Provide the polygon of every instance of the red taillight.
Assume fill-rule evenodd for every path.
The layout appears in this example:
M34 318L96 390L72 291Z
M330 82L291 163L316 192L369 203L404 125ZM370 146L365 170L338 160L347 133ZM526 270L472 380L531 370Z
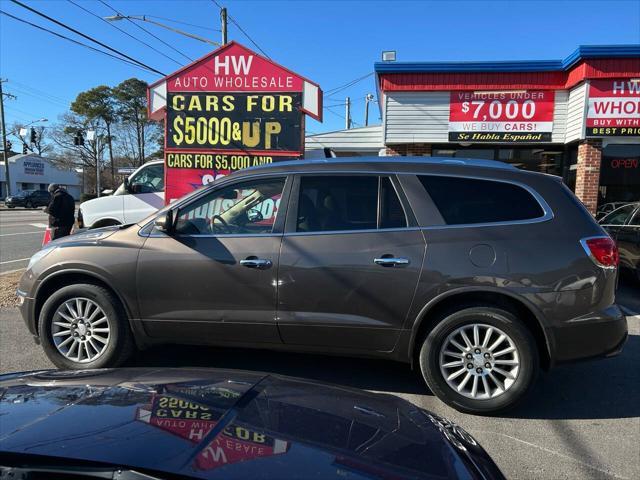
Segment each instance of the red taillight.
M581 243L586 252L597 265L607 268L617 268L619 261L618 249L613 239L607 236L602 236L600 237L593 237L582 239Z

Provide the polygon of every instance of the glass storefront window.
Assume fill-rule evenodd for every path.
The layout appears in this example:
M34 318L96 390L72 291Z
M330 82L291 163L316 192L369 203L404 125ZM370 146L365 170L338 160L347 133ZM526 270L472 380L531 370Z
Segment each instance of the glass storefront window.
M615 144L607 145L603 150L600 174L600 195L599 204L615 202L630 202L640 200L640 144Z

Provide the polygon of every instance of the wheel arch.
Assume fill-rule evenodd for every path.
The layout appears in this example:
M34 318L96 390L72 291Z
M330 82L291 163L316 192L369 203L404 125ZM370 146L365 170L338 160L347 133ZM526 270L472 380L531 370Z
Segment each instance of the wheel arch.
M130 307L127 303L122 295L115 289L111 285L106 279L97 273L85 270L74 269L55 272L45 278L38 287L35 294L34 313L35 330L38 335L39 318L43 305L52 293L57 290L66 286L77 284L90 284L99 286L109 291L118 299L124 310L127 316L127 323L131 326L132 313Z
M426 304L419 313L413 327L409 344L409 358L412 365L418 364L417 359L420 350L419 346L429 333L437 324L444 314L448 312L474 306L493 306L510 311L518 316L535 339L542 367L547 370L552 366L550 338L541 321L540 314L536 312L534 307L525 300L511 293L501 291L473 288L468 288L447 292L437 297Z
M94 222L89 228L93 229L94 228L99 228L108 226L121 225L122 223L121 221L115 218L111 217L106 217L108 218L102 218Z

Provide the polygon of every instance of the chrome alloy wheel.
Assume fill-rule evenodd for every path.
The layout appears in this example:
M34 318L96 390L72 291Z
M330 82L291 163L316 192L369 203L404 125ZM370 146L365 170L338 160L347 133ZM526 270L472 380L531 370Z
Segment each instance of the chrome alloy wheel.
M68 359L80 363L87 363L95 360L105 352L110 340L110 321L100 306L90 299L78 297L67 300L58 307L53 317L51 333L54 345L61 354Z
M453 390L466 397L480 400L498 397L506 392L515 382L518 376L520 368L520 357L514 341L505 333L496 327L485 324L468 324L454 330L444 341L439 354L439 362L440 370L447 383Z

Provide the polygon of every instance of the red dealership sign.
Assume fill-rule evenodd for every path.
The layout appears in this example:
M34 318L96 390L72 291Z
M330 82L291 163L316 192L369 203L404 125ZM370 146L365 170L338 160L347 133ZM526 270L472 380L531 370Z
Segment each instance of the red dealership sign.
M589 89L589 98L586 122L586 137L615 136L640 136L640 81L634 81L627 79L597 79L590 82Z
M149 86L149 117L156 119L165 118L165 202L168 203L197 187L236 170L274 162L301 158L304 152L304 114L320 120L322 93L318 85L235 42L231 42L219 49Z
M555 98L555 92L548 90L538 90L534 91L509 91L487 92L455 91L450 93L449 140L463 142L532 142L551 141Z

